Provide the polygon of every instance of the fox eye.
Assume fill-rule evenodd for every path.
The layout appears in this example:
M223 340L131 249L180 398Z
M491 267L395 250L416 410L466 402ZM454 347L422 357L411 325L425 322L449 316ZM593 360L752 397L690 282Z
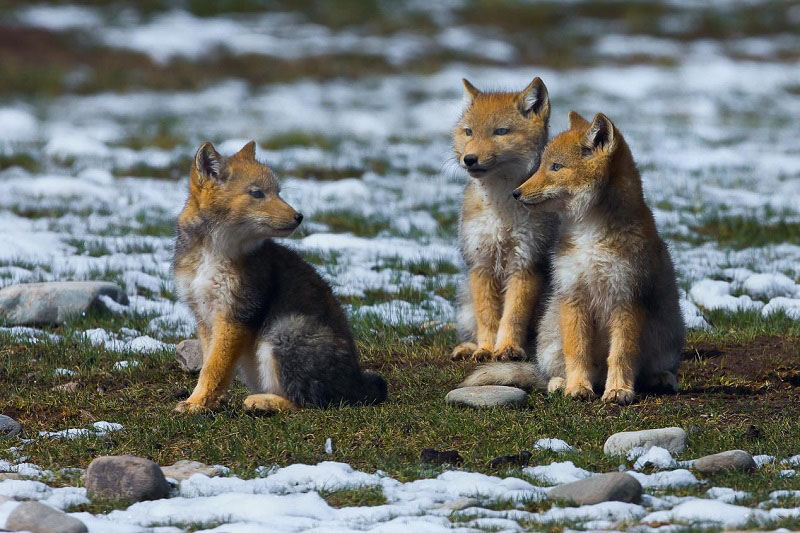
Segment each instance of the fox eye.
M261 199L265 198L265 195L263 191L259 189L252 189L248 192L252 197L257 199Z
M466 127L464 131L467 136L472 136L473 133L471 129Z
M494 131L495 136L496 135L505 135L509 133L509 129L507 128L499 128Z
M551 165L550 169L553 171L557 171L562 168L563 168L563 164L555 162Z

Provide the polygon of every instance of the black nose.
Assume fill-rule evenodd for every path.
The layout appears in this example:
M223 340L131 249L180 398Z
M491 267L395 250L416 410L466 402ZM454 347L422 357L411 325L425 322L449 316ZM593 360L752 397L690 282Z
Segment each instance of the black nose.
M515 189L512 193L513 198L518 200L521 196L521 192L519 189Z
M301 223L304 217L302 213L295 213L294 218L295 220L298 224Z
M474 165L478 162L478 158L476 155L472 154L467 154L469 155L465 155L463 159L464 163L467 167L470 167Z

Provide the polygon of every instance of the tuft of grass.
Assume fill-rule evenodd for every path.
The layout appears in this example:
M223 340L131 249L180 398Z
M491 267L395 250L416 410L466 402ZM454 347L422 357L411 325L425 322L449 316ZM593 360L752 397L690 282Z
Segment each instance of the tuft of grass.
M377 506L386 504L387 500L380 486L364 486L366 487L355 488L333 491L320 491L320 495L330 506L335 508L350 507Z
M275 135L267 139L261 141L260 145L269 150L281 150L286 148L302 146L307 147L317 147L330 151L335 150L339 145L342 139L300 130L293 130L281 134Z
M349 211L336 209L338 210L325 211L316 213L314 217L315 222L320 222L329 226L331 232L338 233L351 233L358 236L367 237L373 237L390 228L390 222L386 219L376 216L367 216Z
M715 214L707 217L699 224L691 228L697 233L706 238L717 242L723 246L739 249L789 242L800 242L800 222L791 222L783 220L769 223L765 223L754 218L735 216L726 217Z

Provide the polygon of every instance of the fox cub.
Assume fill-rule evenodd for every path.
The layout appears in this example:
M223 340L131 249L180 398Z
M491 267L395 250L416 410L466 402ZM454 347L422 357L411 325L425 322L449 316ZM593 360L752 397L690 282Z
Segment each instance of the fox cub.
M188 399L178 404L176 411L191 412L214 407L226 391L237 368L242 379L253 393L244 402L246 408L267 411L291 410L304 406L326 406L339 403L379 403L386 399L386 383L379 375L361 370L355 345L345 314L326 282L295 252L273 241L272 237L287 237L298 227L303 217L279 197L279 185L270 169L255 160L255 142L250 142L232 157L224 158L207 142L197 152L191 171L188 200L178 219L173 269L180 298L193 312L203 353L203 364L196 387Z
M574 111L569 117L570 129L556 137L546 148L538 171L513 193L522 203L540 209L560 209L566 214L554 262L554 292L539 326L537 364L491 365L477 370L464 384L515 384L528 387L541 386L546 379L549 391L562 389L567 396L590 398L594 396L596 388L605 382L603 400L627 405L635 399L635 384L676 391L678 387L676 376L685 335L673 265L667 248L657 232L653 216L644 199L641 180L630 150L620 132L604 114L597 114L591 124Z
M452 359L493 360L523 360L534 343L536 324L541 313L540 303L548 285L549 261L559 222L558 214L537 209L529 209L512 198L512 192L537 169L542 151L547 141L550 105L547 89L538 76L521 92L482 92L464 79L466 107L453 132L453 146L456 157L471 178L465 189L460 215L459 236L461 253L468 269L468 282L459 295L458 328L462 342L452 352Z

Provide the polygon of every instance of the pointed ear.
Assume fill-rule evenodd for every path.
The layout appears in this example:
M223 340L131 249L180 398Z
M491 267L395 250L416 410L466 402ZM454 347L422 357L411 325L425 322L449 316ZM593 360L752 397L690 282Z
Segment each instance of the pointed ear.
M479 95L481 94L481 91L471 84L468 80L464 78L462 82L464 89L464 96L466 101L470 102Z
M194 168L201 180L210 179L217 181L221 179L222 169L222 157L215 149L211 142L205 142L199 149L196 155L194 163Z
M235 158L249 160L255 160L256 142L251 140L238 152L233 156Z
M608 117L599 112L594 118L583 140L584 149L593 152L602 151L610 154L616 147L617 135L615 127Z
M518 96L518 107L521 113L527 117L534 115L540 116L545 121L549 121L550 111L550 104L548 92L546 87L540 78L536 77L531 82Z
M571 111L569 114L569 129L585 128L589 126L590 124L585 118L575 111Z

